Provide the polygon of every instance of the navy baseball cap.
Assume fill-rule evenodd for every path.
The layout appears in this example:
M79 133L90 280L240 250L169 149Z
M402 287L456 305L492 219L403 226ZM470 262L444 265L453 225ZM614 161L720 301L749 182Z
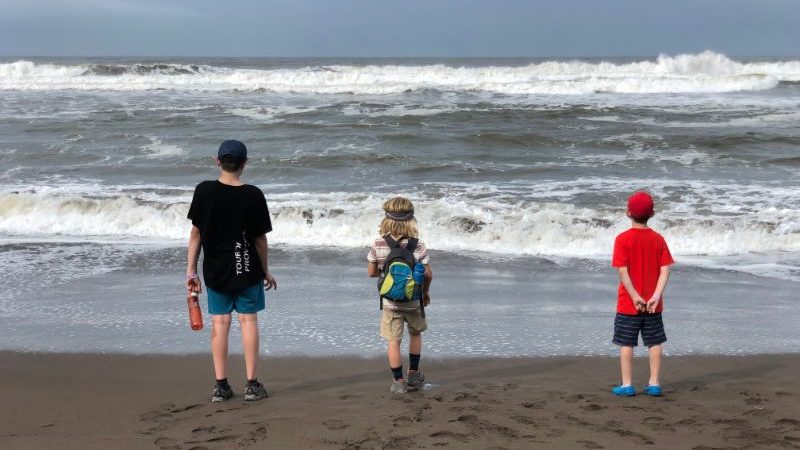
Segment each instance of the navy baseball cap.
M232 155L238 163L244 163L247 159L247 149L244 143L237 140L225 140L220 146L218 152L218 159L222 159L223 156Z

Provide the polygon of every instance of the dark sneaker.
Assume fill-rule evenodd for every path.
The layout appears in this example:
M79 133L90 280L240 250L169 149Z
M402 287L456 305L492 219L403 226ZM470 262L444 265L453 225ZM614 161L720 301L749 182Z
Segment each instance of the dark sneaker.
M397 395L402 395L408 393L408 387L407 382L403 379L393 381L390 390L391 393Z
M255 383L251 383L247 384L244 396L244 401L255 401L263 399L268 397L268 394L264 386L261 382L257 381Z
M407 383L407 387L409 391L417 390L421 388L425 380L424 372L418 371L409 371L408 376Z
M228 400L233 397L234 393L229 385L222 386L218 385L212 390L211 403L222 402Z

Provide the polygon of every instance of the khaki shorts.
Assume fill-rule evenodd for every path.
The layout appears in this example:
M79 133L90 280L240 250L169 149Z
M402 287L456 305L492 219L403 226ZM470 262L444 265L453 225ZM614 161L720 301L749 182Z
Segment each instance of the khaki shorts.
M404 323L408 323L408 328L409 334L415 335L427 330L427 323L425 317L422 316L420 308L414 311L400 311L384 308L382 312L380 331L381 337L389 341L398 341L402 340L404 329Z

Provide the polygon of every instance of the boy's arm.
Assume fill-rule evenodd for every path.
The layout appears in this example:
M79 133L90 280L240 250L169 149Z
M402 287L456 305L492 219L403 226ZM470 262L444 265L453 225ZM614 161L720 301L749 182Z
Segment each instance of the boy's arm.
M425 264L425 270L424 279L422 293L424 305L427 306L429 305L431 300L429 293L429 289L433 278L432 271L430 264Z
M277 289L277 282L270 272L268 264L268 241L265 233L254 238L254 243L263 269L265 273L264 280L264 285L266 290L269 290L273 288Z
M380 274L380 270L377 262L369 261L368 263L368 267L367 269L369 278L370 277L378 277Z
M624 267L618 267L619 276L622 284L626 290L633 301L635 307L638 311L642 311L646 308L646 303L645 301L636 290L633 285L628 271L628 268L623 266Z
M200 293L201 286L197 277L197 266L201 244L201 238L200 229L196 226L193 225L190 232L188 249L187 264L187 290L193 290Z
M669 266L665 265L661 267L659 277L657 283L656 288L651 299L647 301L647 312L654 313L658 307L661 301L663 292L666 286L670 273Z

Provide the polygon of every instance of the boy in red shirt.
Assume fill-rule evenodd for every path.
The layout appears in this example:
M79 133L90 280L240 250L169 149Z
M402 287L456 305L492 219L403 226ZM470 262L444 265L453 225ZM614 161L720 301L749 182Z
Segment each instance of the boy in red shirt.
M612 266L618 269L620 278L618 293L617 311L615 319L613 343L620 346L622 384L611 389L613 394L619 396L632 396L636 393L632 383L632 370L633 348L638 345L638 337L641 332L643 342L649 349L650 377L648 385L644 390L645 395L660 396L662 392L659 380L662 350L661 344L667 341L662 320L663 301L662 297L669 275L669 265L674 263L666 242L662 236L648 227L647 222L654 214L654 205L652 197L647 192L637 192L628 199L627 215L632 221L631 228L617 236L614 246Z

